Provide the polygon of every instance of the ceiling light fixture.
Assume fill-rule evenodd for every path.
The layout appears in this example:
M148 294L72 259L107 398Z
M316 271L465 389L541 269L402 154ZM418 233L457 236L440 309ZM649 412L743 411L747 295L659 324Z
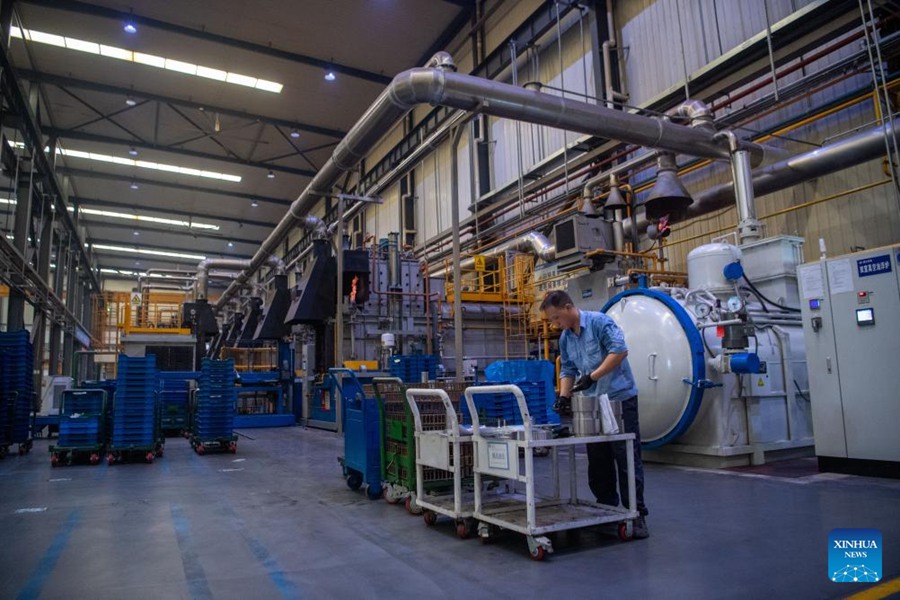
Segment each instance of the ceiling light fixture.
M270 179L274 179L275 177L275 173L273 172L275 171L269 170L267 174L267 178Z
M133 107L137 105L137 100L130 96L128 96L127 98L126 96L125 104L130 107Z
M195 169L162 163L131 159L91 152L61 148L57 146L56 153L65 157L78 158L127 166L161 171L179 174L238 183L242 181L242 176ZM17 148L24 148L25 144L21 142L13 142L12 145ZM45 147L44 151L49 153L49 147Z
M134 230L133 233L134 236L139 236L140 234L140 232L136 230Z
M259 202L255 199L253 199L250 204L251 206L251 207L255 208L259 206Z
M89 215L102 217L144 222L195 229L203 229L216 231L221 228L217 225L192 221L186 221L128 213L123 213L89 208L83 207L79 207L79 213L83 215ZM69 211L74 213L75 208L70 206Z
M59 47L140 64L148 66L243 86L274 93L281 93L284 84L245 75L172 59L64 36L12 26L10 30L10 37Z
M131 188L129 189L135 190L139 189L139 185L134 181L132 181L129 186Z
M298 129L296 128L292 128L290 133L290 137L296 139L300 138L300 133Z
M123 28L126 33L133 34L137 32L137 29L135 25L131 22L127 22L124 26L124 28Z
M334 71L330 69L327 69L325 74L324 77L325 80L331 82L336 80L336 75Z
M199 255L173 252L135 247L119 246L100 244L95 244L94 249L100 251L114 252L174 258L181 258L189 260L206 260L205 256Z
M227 246L230 248L234 247L234 243L232 241L228 241Z
M132 156L136 156L139 154L138 153L137 149L133 146L128 150L128 154Z

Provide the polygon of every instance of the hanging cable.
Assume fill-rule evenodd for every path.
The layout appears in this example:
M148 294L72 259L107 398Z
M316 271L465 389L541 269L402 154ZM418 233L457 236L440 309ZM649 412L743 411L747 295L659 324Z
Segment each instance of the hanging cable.
M756 297L772 306L790 312L799 313L802 311L798 308L788 307L775 302L769 299L759 291L753 283L747 278L746 273L743 276L744 281L748 284L750 291L753 292Z

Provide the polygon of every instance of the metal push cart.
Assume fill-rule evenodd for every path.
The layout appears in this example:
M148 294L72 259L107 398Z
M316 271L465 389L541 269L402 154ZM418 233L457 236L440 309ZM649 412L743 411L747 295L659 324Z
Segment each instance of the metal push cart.
M472 432L470 427L460 426L460 400L452 400L449 394L459 389L460 398L464 390L461 383L447 384L449 389L407 389L406 396L413 418L415 458L415 490L407 499L407 509L414 514L422 512L426 525L435 525L439 513L454 520L458 537L465 539L474 531L474 495L472 491L474 457ZM485 506L498 507L508 505L509 499L501 495L489 494L482 488L481 496Z
M58 444L49 446L51 457L51 464L54 468L60 464L71 465L80 458L86 457L92 465L99 464L101 456L106 448L108 399L105 390L99 389L75 389L61 392L60 409L59 434Z
M439 389L406 389L406 397L414 419L415 433L416 506L424 510L423 516L426 524L435 525L438 514L449 517L455 521L458 535L462 538L467 537L472 528L472 518L474 506L471 494L464 498L463 487L463 478L472 475L472 433L460 429L457 408L451 401L446 391ZM452 474L452 491L448 494L425 494L425 468L435 469ZM444 409L443 415L431 415L430 423L425 423L418 404L422 401L429 402L439 401Z
M411 450L414 446L412 427L407 425L413 421L405 396L405 386L399 377L375 377L372 384L380 418L380 463L382 490L382 496L389 504L396 504L404 500L415 487L415 472Z
M475 449L473 517L479 522L478 533L484 542L491 536L492 527L518 532L526 536L531 557L536 560L544 560L545 554L554 551L547 533L588 527L618 522L620 538L631 539L633 520L639 517L637 510L605 505L579 499L577 493L575 446L579 444L625 442L626 446L629 507L636 507L635 472L633 458L634 433L553 439L536 439L541 436L534 424L521 390L515 384L467 388L465 396L473 422L473 440ZM516 398L523 425L512 427L482 428L479 424L474 395L512 393ZM510 494L507 503L485 502L481 484L486 476L524 483L526 495ZM550 448L553 489L549 496L539 498L535 492L534 448ZM569 496L563 499L560 494L559 449L568 449L569 474ZM520 468L519 449L524 449L524 470Z
M374 388L370 388L371 393L367 393L366 384L380 378L364 375L347 368L332 368L328 372L342 375L336 378L342 404L341 410L342 428L344 435L344 456L339 458L348 487L354 491L366 484L366 493L369 499L378 499L382 494L381 471L381 406L375 397Z
M379 403L382 418L381 429L382 452L381 457L383 493L386 501L393 504L405 501L406 510L413 515L422 514L422 508L417 505L417 483L415 459L415 424L412 411L406 397L406 385L399 378L379 378L373 382L376 398ZM441 400L419 398L417 405L425 430L445 427L445 408ZM453 474L427 466L424 471L424 489L426 494L451 491L453 486ZM439 381L416 385L417 389L441 389L445 391L458 415L465 384L460 382ZM463 448L463 452L471 465L470 449Z

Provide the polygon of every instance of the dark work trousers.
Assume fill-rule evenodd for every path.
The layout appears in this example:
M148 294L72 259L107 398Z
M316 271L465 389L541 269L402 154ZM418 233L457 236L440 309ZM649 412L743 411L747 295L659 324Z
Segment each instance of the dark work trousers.
M589 487L599 503L618 507L620 494L624 507L629 508L628 493L626 443L622 442L587 444ZM648 511L644 503L643 493L644 489L644 475L641 457L640 437L638 413L638 399L636 396L621 402L622 406L622 420L625 433L634 433L636 437L634 444L634 461L637 508L641 515L647 515Z

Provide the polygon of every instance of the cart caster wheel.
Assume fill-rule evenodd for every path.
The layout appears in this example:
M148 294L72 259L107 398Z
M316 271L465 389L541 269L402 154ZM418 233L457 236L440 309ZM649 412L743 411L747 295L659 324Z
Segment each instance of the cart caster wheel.
M541 546L538 546L530 551L530 556L533 560L538 561L543 561L546 555L545 549Z
M534 456L539 457L547 457L550 453L550 448L544 447L540 447L538 448L534 448L533 451Z
M424 521L427 526L434 526L437 520L437 515L435 512L428 510L423 513L423 517Z
M228 451L233 454L236 454L237 450L237 446L236 442L231 441L233 442L230 442L228 447Z
M465 523L466 522L458 522L456 525L456 530L457 536L461 539L467 539L469 535L469 529Z
M482 545L489 545L492 541L490 537L485 535L479 535L479 540Z
M110 454L107 455L107 462L109 466L112 466L115 462L116 460L114 455L110 453Z
M621 541L625 542L629 541L633 539L633 527L631 522L624 522L618 524L618 536Z
M384 486L382 496L386 502L392 505L396 505L400 502L401 498L397 496L390 486Z
M355 471L351 471L347 476L346 482L348 487L352 490L358 490L361 486L363 482L362 475Z
M158 458L162 458L164 455L164 449L162 446L155 451L155 456Z
M90 457L90 461L91 465L96 465L99 463L100 459L99 454L95 453L92 453Z
M148 452L145 457L146 461L148 464L152 464L154 461L154 453L152 452Z
M205 454L205 446L202 444L198 444L195 448L197 454L201 455Z
M417 505L415 493L410 493L410 495L406 497L405 505L407 512L412 515L419 515L423 513L423 509Z
M367 497L371 500L376 500L380 498L382 494L382 490L373 486L369 486L366 491Z
M55 454L54 453L51 457L51 466L56 468L59 464L59 457Z

